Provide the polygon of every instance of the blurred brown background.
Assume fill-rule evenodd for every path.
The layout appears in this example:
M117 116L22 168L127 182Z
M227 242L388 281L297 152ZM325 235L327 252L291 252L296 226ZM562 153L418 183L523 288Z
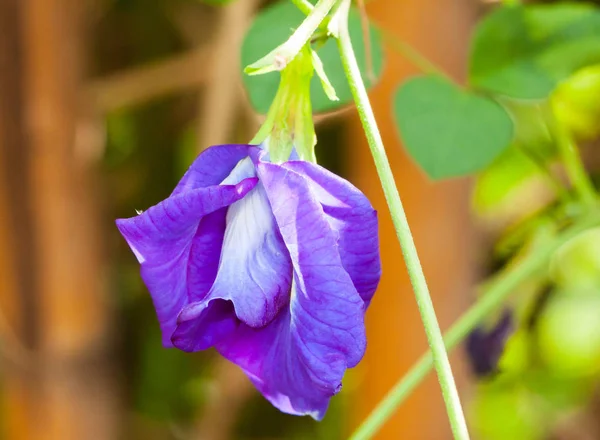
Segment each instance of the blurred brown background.
M210 353L191 355L162 349L151 302L138 276L138 267L113 225L114 218L130 216L165 197L199 150L212 144L249 140L260 122L249 109L240 83L238 47L254 12L265 4L257 0L238 0L225 7L210 6L195 0L0 0L0 319L2 438L64 440L79 439L207 439L342 438L360 422L427 346L386 206L358 119L352 109L320 122L317 152L320 162L351 180L369 196L380 213L384 274L379 291L367 316L369 347L362 365L348 375L343 393L335 399L324 423L281 415L257 394L238 370ZM417 72L406 62L388 52L383 79L371 95L444 329L469 302L469 289L476 276L474 236L468 213L468 182L464 180L433 184L404 156L391 120L389 95L402 77ZM369 14L384 28L406 39L461 80L465 64L468 35L478 6L473 0L379 0L368 3ZM380 439L443 439L451 438L436 380L432 376L379 434ZM459 352L453 357L457 377L464 385L465 371Z

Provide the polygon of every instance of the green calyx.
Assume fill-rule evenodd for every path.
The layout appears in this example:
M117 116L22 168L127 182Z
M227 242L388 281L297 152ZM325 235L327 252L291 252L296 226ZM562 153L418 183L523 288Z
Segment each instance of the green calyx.
M316 141L310 95L310 83L315 70L313 52L307 43L287 66L281 71L281 79L277 93L272 103L264 123L251 143L262 143L268 140L265 144L270 154L271 162L280 163L288 161L294 147L300 159L305 161L316 162L314 148Z

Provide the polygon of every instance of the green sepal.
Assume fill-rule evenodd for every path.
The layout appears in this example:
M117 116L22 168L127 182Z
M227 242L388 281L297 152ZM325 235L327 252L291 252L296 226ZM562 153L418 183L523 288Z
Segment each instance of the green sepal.
M310 83L315 70L314 65L314 59L310 45L306 44L295 57L281 72L281 78L277 93L267 114L266 120L252 142L259 144L264 142L273 163L280 163L288 161L294 147L301 160L316 162L314 150L316 142L310 95Z
M323 89L327 96L331 101L339 101L339 98L338 98L334 88L327 76L324 70L323 64L316 51L311 50L312 54L312 60L314 69L321 82Z

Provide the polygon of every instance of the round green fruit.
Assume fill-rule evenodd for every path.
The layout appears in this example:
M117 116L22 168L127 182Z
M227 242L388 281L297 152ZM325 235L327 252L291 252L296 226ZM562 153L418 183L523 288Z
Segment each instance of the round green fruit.
M553 299L540 317L538 324L538 340L540 357L547 367L556 374L565 377L585 377L600 373L600 296L565 296L561 295Z

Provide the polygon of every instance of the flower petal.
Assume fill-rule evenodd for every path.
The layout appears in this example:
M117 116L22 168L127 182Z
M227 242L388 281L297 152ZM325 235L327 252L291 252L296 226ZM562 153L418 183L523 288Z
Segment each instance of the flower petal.
M292 275L292 266L289 254L277 227L264 189L260 182L246 197L230 206L227 215L227 224L219 268L216 279L206 299L223 299L232 301L238 318L250 327L262 327L269 323L289 300Z
M319 203L309 189L308 181L296 172L274 164L258 163L258 175L264 185L283 239L290 253L294 271L294 280L289 309L281 312L273 322L261 329L254 329L241 324L233 334L217 343L216 347L223 355L242 367L261 392L280 410L294 414L309 414L318 420L324 415L330 397L339 391L345 369L356 365L363 355L366 343L364 331L364 303L342 265L336 244L336 238Z
M311 190L322 206L331 228L339 234L338 244L343 267L349 274L357 290L367 305L373 296L378 285L381 275L381 265L379 253L379 246L377 213L363 193L347 181L319 166L308 162L294 161L283 164L284 167L304 176L309 180Z
M171 347L171 335L176 325L176 319L181 309L190 302L202 298L206 293L216 275L216 265L220 252L220 241L225 228L225 207L241 199L256 186L257 178L248 178L235 185L214 186L187 191L171 197L133 218L116 220L117 226L141 264L141 274L152 296L161 327L164 346Z
M175 330L171 339L174 346L181 350L188 352L193 352L207 349L213 346L225 337L230 336L238 327L240 323L235 314L232 301L217 299L211 301L197 302L185 307L179 316L177 328Z
M227 217L227 223L218 272L212 288L203 300L190 305L183 310L178 319L178 326L172 338L173 345L185 351L194 351L209 348L208 341L215 343L224 335L220 324L224 319L224 306L215 303L230 302L231 318L236 317L248 326L257 328L266 326L289 301L292 277L292 266L289 254L278 230L264 189L260 183L243 199L229 206ZM215 331L215 335L205 334Z
M184 175L174 190L171 196L190 190L220 184L230 173L234 168L238 162L248 156L250 151L257 148L256 146L231 144L232 145L223 145L213 146L203 151L198 156Z

